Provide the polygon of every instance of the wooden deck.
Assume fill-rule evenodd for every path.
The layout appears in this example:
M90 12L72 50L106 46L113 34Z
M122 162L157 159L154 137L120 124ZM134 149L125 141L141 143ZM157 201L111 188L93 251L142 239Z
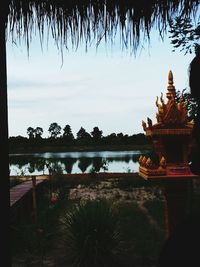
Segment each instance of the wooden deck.
M10 207L12 207L30 191L32 190L32 180L29 180L17 185L10 189ZM44 179L37 179L36 182L36 186L44 181Z

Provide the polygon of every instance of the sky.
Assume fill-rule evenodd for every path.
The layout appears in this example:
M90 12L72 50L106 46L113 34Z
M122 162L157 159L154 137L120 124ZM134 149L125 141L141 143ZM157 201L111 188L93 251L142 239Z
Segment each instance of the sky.
M184 55L181 51L172 52L173 48L168 36L162 42L157 31L153 31L151 35L151 43L146 42L143 47L138 50L136 56L125 50L121 50L118 42L111 48L102 43L97 51L94 45L86 52L85 47L80 46L77 51L63 50L63 64L61 55L52 39L49 40L48 49L45 44L42 51L38 37L33 38L28 55L26 47L22 44L12 44L10 40L7 41L7 67L8 89L8 108L9 136L27 136L27 127L42 127L44 131L43 137L49 137L48 127L51 123L56 122L63 128L69 123L75 136L78 131L82 126L90 133L96 125L102 130L104 136L113 133L134 134L143 133L142 120L146 121L147 117L151 118L156 123L156 108L155 104L156 96L160 96L161 92L165 95L167 90L168 72L172 69L176 89L181 91L188 86L188 66L195 55L191 54Z

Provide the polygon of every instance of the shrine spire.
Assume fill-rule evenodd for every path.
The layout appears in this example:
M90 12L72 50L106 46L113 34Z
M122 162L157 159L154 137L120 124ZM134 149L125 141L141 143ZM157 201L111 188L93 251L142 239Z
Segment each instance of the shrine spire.
M173 74L171 70L170 70L168 74L168 84L167 89L168 91L166 95L168 99L176 98L175 97L176 94L175 87L173 84L174 83L173 80Z

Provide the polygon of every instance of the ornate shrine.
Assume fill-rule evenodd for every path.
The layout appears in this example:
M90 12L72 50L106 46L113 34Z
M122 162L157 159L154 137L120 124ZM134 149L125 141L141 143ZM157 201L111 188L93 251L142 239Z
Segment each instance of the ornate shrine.
M145 132L152 140L155 151L159 159L159 163L156 165L150 157L140 156L139 161L139 175L146 179L157 179L159 178L164 179L183 177L191 177L195 176L191 172L189 166L188 159L192 146L192 130L195 122L188 120L188 112L187 108L188 104L182 95L178 101L176 98L176 91L173 82L173 75L171 71L169 71L168 78L168 83L166 96L167 100L163 100L163 95L161 92L160 102L157 96L156 103L157 110L156 117L157 121L154 125L150 118L147 118L147 123L142 120L142 125Z

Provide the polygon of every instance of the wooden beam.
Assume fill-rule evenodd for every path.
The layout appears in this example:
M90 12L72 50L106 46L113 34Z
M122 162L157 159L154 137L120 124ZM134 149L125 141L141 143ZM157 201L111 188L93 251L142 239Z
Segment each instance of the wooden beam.
M10 239L10 203L9 180L9 160L8 137L8 125L7 90L7 80L6 57L6 49L5 32L5 28L6 14L3 12L1 12L0 19L0 170L1 174L0 181L0 206L1 222L0 233L1 239L0 259L4 266L11 267Z

